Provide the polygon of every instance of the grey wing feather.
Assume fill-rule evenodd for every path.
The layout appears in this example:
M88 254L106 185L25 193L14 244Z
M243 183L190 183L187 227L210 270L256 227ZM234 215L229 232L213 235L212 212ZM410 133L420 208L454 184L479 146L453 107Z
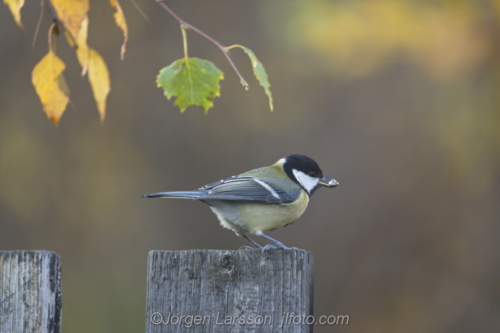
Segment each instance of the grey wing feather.
M215 187L215 186L223 184L233 179L238 178L238 176L232 176L221 180L210 183L204 186L199 188L199 190L209 190ZM242 178L244 177L239 177ZM247 177L250 178L252 177Z
M233 176L207 185L199 189L208 192L197 199L202 200L220 200L243 201L248 201L273 204L288 204L292 202L300 195L300 191L293 193L288 193L282 190L277 189L268 183L262 180L257 180L253 177L247 176Z
M143 195L141 198L171 198L190 199L197 199L201 196L207 193L207 191L203 191L199 190L200 191L188 191L166 192L161 192Z

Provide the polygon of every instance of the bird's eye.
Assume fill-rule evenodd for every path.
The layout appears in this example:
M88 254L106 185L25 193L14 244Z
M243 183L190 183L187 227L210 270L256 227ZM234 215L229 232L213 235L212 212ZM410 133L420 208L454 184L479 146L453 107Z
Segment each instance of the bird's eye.
M314 177L315 176L315 172L314 171L310 171L309 174L310 177Z

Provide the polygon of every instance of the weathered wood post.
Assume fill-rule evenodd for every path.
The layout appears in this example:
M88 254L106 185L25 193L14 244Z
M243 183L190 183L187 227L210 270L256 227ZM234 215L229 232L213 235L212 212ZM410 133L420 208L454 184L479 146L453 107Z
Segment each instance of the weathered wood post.
M146 328L147 333L186 332L259 332L267 333L288 332L312 332L313 312L313 256L309 251L295 249L291 250L274 249L265 251L251 250L238 250L232 251L214 250L164 251L150 251L148 261Z
M45 251L0 251L0 333L59 333L61 320L61 266L60 257L56 253Z

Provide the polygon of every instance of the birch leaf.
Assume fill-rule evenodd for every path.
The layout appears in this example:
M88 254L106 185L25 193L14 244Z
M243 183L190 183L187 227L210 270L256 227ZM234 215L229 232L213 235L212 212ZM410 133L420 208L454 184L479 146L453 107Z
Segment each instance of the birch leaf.
M106 64L103 59L98 52L91 48L89 50L89 68L88 72L89 80L97 106L100 116L101 121L104 121L106 110L106 102L107 96L110 91L110 81L109 72Z
M4 2L9 8L13 16L15 21L19 27L23 28L23 25L21 21L21 15L20 11L24 4L25 0L4 0Z
M128 29L123 11L118 1L119 0L110 0L111 6L115 8L117 10L116 11L113 16L117 25L123 32L124 37L124 41L121 47L121 58L123 61L126 48L126 44L128 40Z
M40 99L44 110L47 116L52 123L57 125L66 107L69 100L69 92L63 75L62 74L65 68L65 64L53 51L49 51L47 55L35 66L32 72L32 84L34 85L36 92Z
M88 29L88 18L87 14L82 22L81 27L76 40L77 47L76 52L78 60L82 68L82 76L84 76L88 70L90 54L89 47L87 43Z
M174 62L161 70L157 77L157 86L163 88L165 96L169 99L172 97L176 97L175 103L183 113L187 107L191 105L203 108L206 114L213 105L212 99L220 95L220 88L219 81L223 79L223 72L218 69L212 62L206 60L195 58L182 58Z
M253 71L260 84L264 89L266 94L268 97L270 110L273 111L273 100L272 95L270 89L270 85L267 74L263 65L257 58L252 50L248 48L243 47L244 52L248 55L252 64Z
M89 9L89 0L51 0L52 5L56 12L59 20L63 23L65 28L70 34L73 40L76 41L81 27L82 22L85 18Z

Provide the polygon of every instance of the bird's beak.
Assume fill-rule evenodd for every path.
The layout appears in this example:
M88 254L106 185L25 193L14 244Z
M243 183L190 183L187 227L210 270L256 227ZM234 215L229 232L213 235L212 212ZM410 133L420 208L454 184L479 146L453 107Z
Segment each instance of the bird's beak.
M318 184L322 186L329 187L335 187L339 185L339 182L338 182L330 176L326 175L323 175L323 177L319 182Z

